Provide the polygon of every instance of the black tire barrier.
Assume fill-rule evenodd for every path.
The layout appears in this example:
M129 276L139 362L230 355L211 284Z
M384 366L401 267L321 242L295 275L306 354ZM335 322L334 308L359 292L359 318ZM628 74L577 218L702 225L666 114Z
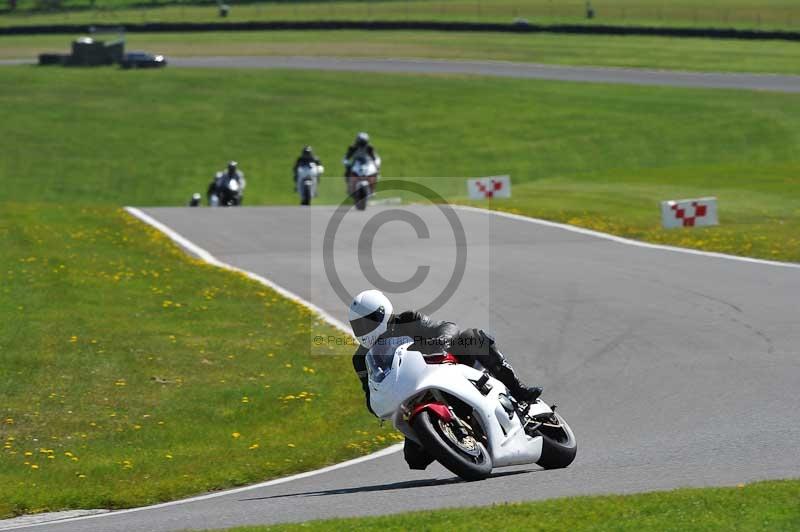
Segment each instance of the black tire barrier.
M588 35L681 37L748 40L775 40L800 41L800 32L779 30L761 30L713 28L691 28L597 25L539 24L524 22L510 23L490 23L411 21L256 21L252 22L178 23L163 22L123 24L126 32L137 33L168 33L226 31L332 30L400 31L405 30L416 30L450 32L540 33ZM71 25L32 25L28 26L13 26L0 28L0 35L82 34L103 26Z

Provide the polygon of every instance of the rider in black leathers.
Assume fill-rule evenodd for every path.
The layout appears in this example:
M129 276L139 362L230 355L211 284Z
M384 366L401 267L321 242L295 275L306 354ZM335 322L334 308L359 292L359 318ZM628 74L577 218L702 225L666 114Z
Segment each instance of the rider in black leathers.
M446 351L456 356L462 364L473 365L477 362L493 376L503 383L517 400L529 402L537 399L543 390L538 387L527 387L520 382L513 369L497 348L495 341L490 335L479 329L469 329L462 331L453 323L444 321L434 322L429 317L414 311L407 311L390 317L387 330L378 339L409 337L415 342L413 349L426 354L440 353ZM424 469L433 461L432 457L413 441L406 439L404 449L404 457L411 469ZM368 381L365 358L368 349L360 345L352 359L354 369L360 380L366 397L367 408L374 414L370 406Z
M381 159L370 142L369 135L364 132L359 132L353 144L348 147L344 159L345 172L344 174L345 182L347 182L352 166L358 156L364 156L369 157L376 165L380 170Z
M217 188L223 184L223 179L235 179L239 181L240 185L244 185L244 173L240 170L236 161L229 161L227 168L225 171L218 172L214 179L213 178L207 189L207 196L210 204L210 198L217 190Z
M310 163L314 163L321 166L321 160L313 154L313 150L311 146L305 145L300 155L297 159L294 165L292 179L295 185L295 190L297 186L297 171L299 167ZM318 175L317 180L318 185L321 180L321 175Z

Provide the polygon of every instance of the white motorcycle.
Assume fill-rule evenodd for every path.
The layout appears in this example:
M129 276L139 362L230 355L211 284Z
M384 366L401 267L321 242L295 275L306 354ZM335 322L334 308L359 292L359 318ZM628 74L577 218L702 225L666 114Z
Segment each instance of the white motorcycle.
M300 196L301 205L311 205L311 199L317 196L317 189L320 177L324 171L324 167L313 162L308 162L298 167L296 171L296 189Z
M378 179L380 160L374 160L369 157L358 157L353 161L348 174L348 193L353 199L358 210L365 210L368 198L375 192L375 187Z
M371 408L380 419L391 420L395 427L407 437L421 445L427 452L449 470L465 480L474 481L488 477L494 467L535 463L546 469L565 468L575 459L577 448L575 436L566 421L550 407L538 399L530 404L517 402L502 383L485 372L459 363L452 354L426 355L414 350L411 338L382 340L370 349L366 356Z
M243 193L246 183L243 176L236 178L230 176L225 172L218 172L215 177L214 185L208 199L209 206L216 207L241 206L243 199Z

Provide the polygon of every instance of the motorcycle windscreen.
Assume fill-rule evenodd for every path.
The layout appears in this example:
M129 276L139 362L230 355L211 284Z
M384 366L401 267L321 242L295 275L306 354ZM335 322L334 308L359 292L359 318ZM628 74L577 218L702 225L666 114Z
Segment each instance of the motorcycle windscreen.
M366 356L366 363L369 379L377 383L381 383L391 371L395 353L397 346L390 343L385 343L378 341L368 352Z

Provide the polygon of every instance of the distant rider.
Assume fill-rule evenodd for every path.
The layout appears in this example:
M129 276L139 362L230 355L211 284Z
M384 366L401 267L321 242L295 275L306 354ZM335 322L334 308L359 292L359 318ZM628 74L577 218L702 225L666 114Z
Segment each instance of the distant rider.
M314 163L319 166L321 164L321 160L314 155L312 147L306 144L302 150L300 155L296 160L293 171L293 179L296 193L297 189L297 172L299 167ZM317 185L321 180L321 172L317 177Z
M454 323L443 321L434 322L429 317L414 311L408 311L394 315L391 301L379 290L368 290L360 293L354 298L349 310L349 318L352 329L360 344L352 360L354 369L360 380L366 397L367 408L373 413L370 404L368 379L365 357L369 349L378 342L388 340L415 342L413 348L425 354L436 354L446 351L456 356L461 364L472 365L478 363L494 377L503 383L518 401L531 402L536 400L542 392L541 387L528 387L523 384L497 347L493 337L478 329L460 330ZM406 439L404 450L405 459L411 469L424 469L434 460L415 442Z
M349 146L343 161L345 168L344 178L346 183L353 165L360 157L367 157L373 160L380 172L381 160L375 149L370 143L369 135L365 132L360 132L356 137L353 145Z
M244 173L238 169L238 163L232 160L227 164L227 169L216 173L215 177L210 184L207 191L207 197L210 204L210 199L213 193L214 194L218 187L227 182L228 178L237 180L240 185L240 190L244 188L245 182Z

